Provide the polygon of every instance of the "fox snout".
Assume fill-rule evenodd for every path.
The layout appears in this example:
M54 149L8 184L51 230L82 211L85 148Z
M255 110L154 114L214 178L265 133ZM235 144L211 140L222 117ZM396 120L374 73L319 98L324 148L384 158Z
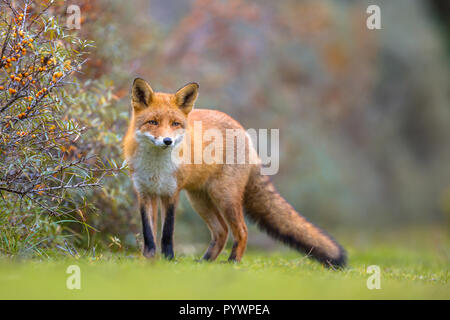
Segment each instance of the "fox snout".
M175 135L174 137L168 136L160 136L156 137L148 132L143 132L137 129L136 134L136 138L137 138L139 142L146 144L150 144L157 147L165 149L169 147L173 147L179 144L182 140L184 136L183 134Z

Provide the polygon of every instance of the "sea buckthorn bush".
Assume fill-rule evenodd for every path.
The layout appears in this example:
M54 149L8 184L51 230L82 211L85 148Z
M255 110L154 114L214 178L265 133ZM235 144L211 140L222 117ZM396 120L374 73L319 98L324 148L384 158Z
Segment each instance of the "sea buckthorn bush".
M85 197L87 189L99 187L102 178L112 172L114 168L106 168L85 137L91 123L85 120L78 121L72 108L86 103L87 96L90 104L95 104L94 94L88 90L92 87L77 79L76 74L81 72L92 43L81 40L63 28L57 18L48 14L52 2L14 1L7 0L0 3L0 185L0 252L8 255L32 253L42 253L41 247L52 247L69 248L72 238L77 238L84 229L89 237L89 227L86 222L86 216L92 209ZM76 222L79 226L75 227L69 222Z

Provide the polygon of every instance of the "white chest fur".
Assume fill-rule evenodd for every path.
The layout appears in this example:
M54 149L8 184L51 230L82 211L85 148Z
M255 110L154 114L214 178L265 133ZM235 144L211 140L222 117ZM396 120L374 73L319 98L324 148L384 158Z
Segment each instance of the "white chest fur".
M177 182L175 174L177 168L176 164L172 161L171 152L171 148L163 149L159 148L146 143L140 143L137 151L135 157L131 160L134 171L132 175L132 179L135 187L139 193L164 196L172 196L175 192L177 188Z

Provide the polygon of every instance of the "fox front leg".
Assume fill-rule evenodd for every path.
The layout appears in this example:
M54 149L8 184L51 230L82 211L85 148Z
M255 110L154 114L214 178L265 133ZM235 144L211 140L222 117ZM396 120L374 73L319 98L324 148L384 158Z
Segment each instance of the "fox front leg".
M147 258L151 258L155 256L156 250L156 245L155 240L156 236L155 209L157 210L156 205L156 199L139 199L139 205L142 223L143 234L144 242L143 255Z
M164 220L162 233L161 244L161 251L165 258L170 260L174 258L173 239L174 228L175 220L175 212L177 201L177 197L175 198L166 199L162 199L162 205L164 213Z

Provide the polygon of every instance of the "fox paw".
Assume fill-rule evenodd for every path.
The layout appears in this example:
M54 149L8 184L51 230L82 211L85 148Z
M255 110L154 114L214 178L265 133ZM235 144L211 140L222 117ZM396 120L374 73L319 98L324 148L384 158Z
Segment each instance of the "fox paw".
M155 256L156 250L154 248L150 249L145 248L143 251L143 256L147 258L153 258Z
M168 247L163 246L162 251L162 253L165 258L169 260L172 260L174 258L174 254L173 247L171 246L166 246Z

